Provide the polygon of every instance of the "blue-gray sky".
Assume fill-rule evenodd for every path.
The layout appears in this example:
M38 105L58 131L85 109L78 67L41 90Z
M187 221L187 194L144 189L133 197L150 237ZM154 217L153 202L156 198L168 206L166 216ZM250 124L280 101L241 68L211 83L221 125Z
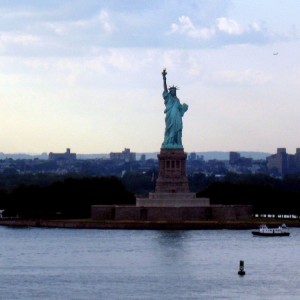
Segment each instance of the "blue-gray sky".
M183 1L143 0L64 0L57 1L23 0L0 1L0 118L1 122L0 139L0 152L10 153L23 152L32 153L51 152L63 152L68 146L75 153L106 153L130 148L133 152L146 152L159 151L164 135L164 116L162 69L167 68L167 83L179 86L178 98L190 106L183 119L183 144L186 151L254 151L275 152L277 147L286 147L289 153L294 153L300 142L297 135L300 130L300 44L299 40L300 24L300 1L290 0L187 0Z

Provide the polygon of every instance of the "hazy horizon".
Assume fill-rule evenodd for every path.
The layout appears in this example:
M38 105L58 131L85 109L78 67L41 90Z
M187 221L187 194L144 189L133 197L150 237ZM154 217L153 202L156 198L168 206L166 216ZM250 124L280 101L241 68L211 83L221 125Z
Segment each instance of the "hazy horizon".
M126 147L138 153L159 151L164 135L164 114L162 69L167 68L167 84L180 86L177 95L181 102L189 104L189 108L183 118L183 145L186 152L203 152L218 149L225 151L250 152L258 148L258 152L275 153L277 148L283 147L293 154L300 145L295 135L299 127L300 103L299 99L300 69L299 13L300 2L291 0L284 1L276 0L227 0L145 1L123 0L100 1L93 0L35 1L0 1L1 26L0 35L0 69L1 87L0 100L1 110L0 153L42 153L48 151L63 153L68 146L73 151L81 154L120 152Z
M36 157L42 159L48 159L49 152L39 153L6 153L0 152L0 159L10 158L17 159L26 159L26 158L30 159ZM207 151L203 152L199 151L193 151L196 155L203 156L204 161L205 160L215 159L220 160L229 160L229 151ZM253 151L243 151L239 152L242 157L255 159L264 159L268 156L272 155L273 153ZM109 153L91 153L87 154L72 152L70 153L76 153L77 159L86 159L105 158L109 158ZM136 158L138 161L141 157L141 155L146 155L146 159L157 159L157 154L159 154L159 151L153 152L136 152L130 151L136 153ZM191 152L185 152L189 155ZM58 153L64 153L63 151Z

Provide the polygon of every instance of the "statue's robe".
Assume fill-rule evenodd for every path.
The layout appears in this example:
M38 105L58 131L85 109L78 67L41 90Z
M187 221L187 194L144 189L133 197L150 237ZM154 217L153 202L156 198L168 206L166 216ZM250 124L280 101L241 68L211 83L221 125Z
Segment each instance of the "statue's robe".
M174 96L169 92L163 91L163 95L165 107L164 114L165 112L165 128L164 141L161 148L183 148L182 141L182 129L183 127L182 118L184 114L188 107L186 104L181 104L178 98Z

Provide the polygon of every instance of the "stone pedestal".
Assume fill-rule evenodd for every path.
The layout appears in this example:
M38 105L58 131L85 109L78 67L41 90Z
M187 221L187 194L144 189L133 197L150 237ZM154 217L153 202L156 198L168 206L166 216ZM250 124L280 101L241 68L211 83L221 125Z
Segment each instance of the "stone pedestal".
M196 194L189 191L188 180L186 174L186 160L187 156L183 148L169 149L162 148L158 155L159 165L159 172L154 193L149 193L149 198L136 198L136 206L141 207L162 207L166 208L175 207L200 207L204 206L206 207L210 205L208 198L196 198Z
M156 183L155 193L189 193L188 180L186 174L186 160L187 156L184 152L183 148L173 149L164 149L163 147L158 155L159 165L159 172L158 177Z

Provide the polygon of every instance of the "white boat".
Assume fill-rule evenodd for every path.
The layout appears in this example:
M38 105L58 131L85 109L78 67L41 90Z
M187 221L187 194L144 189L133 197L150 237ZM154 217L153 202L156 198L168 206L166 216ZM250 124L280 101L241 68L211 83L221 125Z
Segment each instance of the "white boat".
M252 234L256 236L288 236L290 235L285 224L283 224L277 228L267 228L269 227L265 224L261 224L263 225L260 225L259 229L255 231L252 231Z

